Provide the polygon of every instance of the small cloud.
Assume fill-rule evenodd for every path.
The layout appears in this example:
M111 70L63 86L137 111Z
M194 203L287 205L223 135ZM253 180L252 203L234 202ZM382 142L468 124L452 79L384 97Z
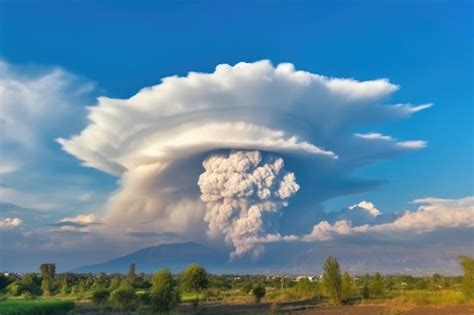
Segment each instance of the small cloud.
M96 220L96 219L95 215L91 214L83 214L73 217L67 217L62 219L58 221L58 223L62 223L66 222L83 224L86 225L94 223Z
M355 205L349 207L350 210L353 210L359 208L365 210L365 212L366 212L375 217L380 215L380 212L375 206L372 202L362 201L361 202Z
M397 142L396 145L403 148L410 149L422 149L426 147L427 146L427 142L422 140L413 140L411 141L407 141Z
M81 201L88 201L92 199L92 193L87 192L87 193L80 194L78 198Z
M19 218L6 218L1 220L0 221L0 230L7 230L16 229L22 226L23 225L23 221Z
M357 136L355 137L371 140L378 140L391 141L395 139L390 136L384 135L380 133L374 132L370 132L372 133L367 133L363 134L359 133L355 133L354 136Z

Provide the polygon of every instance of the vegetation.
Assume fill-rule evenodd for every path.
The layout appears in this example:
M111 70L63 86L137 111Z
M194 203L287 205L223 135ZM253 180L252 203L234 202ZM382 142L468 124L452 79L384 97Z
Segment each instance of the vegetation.
M331 300L335 304L341 304L342 300L341 292L342 286L342 282L339 263L336 258L332 257L328 257L325 262L323 268L323 284L325 289Z
M260 303L262 298L265 296L266 292L265 288L259 285L257 287L253 288L252 292L254 299L255 303Z
M42 291L44 296L49 296L51 293L53 283L55 274L55 264L48 263L46 264L42 264L40 267L40 271L42 279L41 286Z
M110 298L110 303L114 309L122 311L130 311L135 309L138 303L138 301L135 289L127 285L123 285L111 293Z
M159 271L152 275L136 272L135 265L131 265L127 275L102 273L92 274L55 273L55 264L43 264L40 268L40 273L14 274L0 274L0 314L63 314L74 307L73 301L79 301L78 305L89 305L102 313L110 311L129 311L136 310L141 314L167 313L176 309L178 313L189 307L189 302L196 306L203 301L222 304L233 303L250 305L263 302L268 304L255 309L260 310L266 308L270 312L281 312L286 302L301 301L323 305L328 302L335 304L370 304L374 303L400 307L435 305L440 306L473 304L474 287L473 283L474 261L471 257L461 256L459 261L463 271L463 276L445 276L438 274L426 276L368 274L360 276L341 271L341 267L335 257L329 257L324 261L322 277L304 277L249 275L211 275L200 265L190 264L178 277L166 269Z
M94 291L92 295L92 302L97 305L105 305L108 301L110 295L110 291L105 289L98 289Z
M46 300L9 300L5 301L0 301L0 314L5 315L26 315L51 314L63 314L73 309L74 307L74 303L70 301Z
M167 312L174 308L180 301L180 294L177 288L177 284L172 275L170 270L166 269L161 271L154 274L152 278L152 288L150 298L150 302L152 310L156 312Z
M463 293L467 300L468 299L473 299L474 297L474 259L470 257L466 256L460 256L460 264L463 270L464 275L463 276L463 280L462 289Z
M126 281L127 281L128 285L133 286L135 285L136 278L136 274L135 270L136 268L135 263L132 263L129 268L129 270Z
M202 267L197 264L192 264L186 268L183 272L180 277L180 281L182 286L185 291L195 293L195 306L199 305L199 293L204 290L208 288L209 283L208 274L206 270Z
M353 284L353 280L349 274L348 272L344 272L341 282L341 300L345 302L349 300L350 298L354 296Z

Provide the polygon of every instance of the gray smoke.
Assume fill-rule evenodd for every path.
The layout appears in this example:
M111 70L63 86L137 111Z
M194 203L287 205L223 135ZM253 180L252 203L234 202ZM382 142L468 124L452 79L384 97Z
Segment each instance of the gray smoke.
M265 217L276 212L287 204L288 199L292 197L299 189L294 173L284 170L284 162L282 158L269 153L263 154L258 151L231 151L227 153L212 153L203 161L204 172L200 175L198 183L202 194L200 199L207 204L207 210L204 219L209 225L209 236L214 237L224 234L226 242L232 244L235 248L231 255L231 259L249 253L256 257L262 252L263 248L261 244L256 244L255 239L266 236L266 227Z

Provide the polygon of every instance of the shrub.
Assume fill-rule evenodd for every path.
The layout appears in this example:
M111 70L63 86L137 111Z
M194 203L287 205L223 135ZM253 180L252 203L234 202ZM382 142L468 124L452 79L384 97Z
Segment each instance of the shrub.
M165 269L153 275L152 282L152 288L150 296L150 301L151 307L153 311L162 312L168 312L173 308L179 303L180 299L179 291L177 289L177 285L171 274L169 270Z
M111 293L107 290L103 289L97 289L99 290L95 290L92 295L92 300L94 304L98 305L102 305L106 304L109 298L110 294Z
M132 287L128 286L122 286L117 289L111 293L110 298L110 302L113 308L123 311L133 310L137 307L137 297L135 291Z
M265 296L266 292L265 288L259 285L253 289L252 292L254 299L255 303L260 303L261 299Z
M139 300L140 300L140 304L145 305L150 305L151 301L151 294L149 292L145 292L141 294L138 294Z

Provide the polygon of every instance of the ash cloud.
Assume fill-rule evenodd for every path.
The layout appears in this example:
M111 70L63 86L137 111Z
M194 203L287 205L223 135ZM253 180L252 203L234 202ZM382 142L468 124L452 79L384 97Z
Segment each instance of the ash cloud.
M284 162L282 158L272 154L263 154L258 151L233 151L228 153L214 153L208 156L203 163L205 171L199 177L198 185L201 191L201 200L207 204L207 210L203 219L209 224L209 233L212 238L223 233L227 242L233 244L235 249L231 254L231 259L250 252L256 258L263 249L262 245L249 242L250 239L265 235L266 226L265 217L278 212L299 189L294 173L288 172L284 169Z

